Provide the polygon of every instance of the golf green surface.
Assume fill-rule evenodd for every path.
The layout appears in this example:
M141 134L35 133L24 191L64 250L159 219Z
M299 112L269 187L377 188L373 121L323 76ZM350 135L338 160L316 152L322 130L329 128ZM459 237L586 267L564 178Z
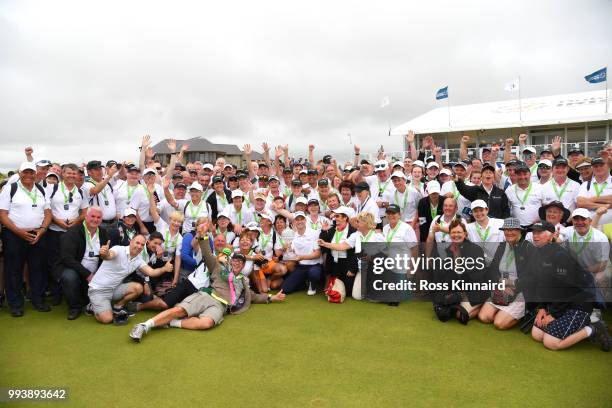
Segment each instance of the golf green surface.
M244 315L227 317L220 326L206 332L171 329L156 329L148 333L140 344L133 343L128 335L131 326L152 316L154 312L143 312L132 318L127 326L101 325L85 315L74 321L67 321L65 306L56 307L51 313L39 313L27 307L23 318L12 318L5 307L0 313L0 387L69 387L69 400L52 406L96 407L248 407L395 407L418 406L451 407L455 406L612 407L612 353L605 353L588 341L562 352L549 351L517 329L501 333L489 325L473 321L466 327L455 321L441 323L436 321L429 302L411 302L392 307L349 299L343 304L328 304L323 296L307 297L304 293L288 296L285 304L255 305ZM37 406L41 403L11 403L6 406Z

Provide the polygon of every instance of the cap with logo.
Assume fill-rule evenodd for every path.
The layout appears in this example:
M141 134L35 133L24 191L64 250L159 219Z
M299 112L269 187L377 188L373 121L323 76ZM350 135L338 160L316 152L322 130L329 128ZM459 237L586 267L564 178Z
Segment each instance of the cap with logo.
M136 210L132 208L128 207L123 212L123 217L134 216L138 215L137 214Z
M155 169L151 168L147 168L142 172L143 176L145 176L149 174L152 174L157 175L157 173Z
M223 183L223 177L219 176L215 176L212 178L212 182L213 184L215 183L219 183L219 182Z
M34 163L33 162L29 162L25 161L27 162L22 162L19 169L20 172L24 171L29 170L36 172L36 167Z
M484 200L478 199L471 203L471 207L469 207L473 210L477 208L488 208L488 207L487 203Z
M548 159L543 159L538 162L538 167L542 167L551 168L552 166L552 162Z
M427 190L428 194L432 194L437 193L439 194L441 190L439 182L435 180L434 180L427 182Z
M588 218L592 218L590 211L585 208L578 208L574 210L571 215L571 218L580 217L587 219Z
M429 169L433 167L435 167L439 169L440 167L438 163L434 161L432 161L427 164L426 168Z
M232 191L231 196L232 199L240 197L240 198L244 198L244 193L239 189L237 189Z
M294 213L294 219L296 219L300 217L306 218L305 213L301 211L298 211Z
M189 190L197 190L201 192L203 191L203 187L202 186L199 182L195 181L189 186Z

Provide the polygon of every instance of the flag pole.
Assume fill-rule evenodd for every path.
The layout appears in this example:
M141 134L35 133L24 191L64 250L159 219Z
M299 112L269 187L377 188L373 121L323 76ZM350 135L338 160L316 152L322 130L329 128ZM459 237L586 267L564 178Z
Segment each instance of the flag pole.
M519 74L518 80L518 84L519 106L519 119L522 125L522 108L521 89L521 78Z
M448 117L449 131L451 127L450 104L450 98L447 89L447 101Z
M606 115L608 112L608 81L607 70L607 66L606 69L606 85L605 85L606 93L605 104L606 102L605 111Z

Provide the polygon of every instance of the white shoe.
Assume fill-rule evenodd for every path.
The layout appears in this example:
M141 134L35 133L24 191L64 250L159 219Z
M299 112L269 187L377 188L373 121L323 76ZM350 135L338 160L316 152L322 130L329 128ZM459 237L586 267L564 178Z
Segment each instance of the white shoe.
M315 290L310 282L309 285L307 293L308 296L314 296L316 293L316 288Z
M601 310L599 309L594 308L590 316L590 319L591 323L595 323L601 320Z

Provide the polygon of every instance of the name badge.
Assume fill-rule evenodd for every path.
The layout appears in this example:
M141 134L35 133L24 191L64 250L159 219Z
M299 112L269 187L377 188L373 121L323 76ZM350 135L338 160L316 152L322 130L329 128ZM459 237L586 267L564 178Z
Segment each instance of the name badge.
M107 199L106 201L105 199L104 204L108 206L109 205L109 201Z
M192 228L196 228L196 223L194 222L192 222Z
M69 210L69 205L68 204L64 204L64 210Z
M36 208L37 206L37 205L35 202L33 205L32 203L32 208Z
M95 255L93 251L91 251L88 253L88 257L95 257Z

